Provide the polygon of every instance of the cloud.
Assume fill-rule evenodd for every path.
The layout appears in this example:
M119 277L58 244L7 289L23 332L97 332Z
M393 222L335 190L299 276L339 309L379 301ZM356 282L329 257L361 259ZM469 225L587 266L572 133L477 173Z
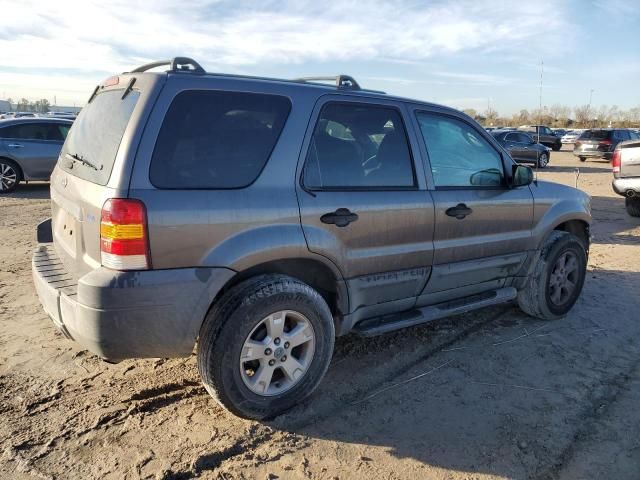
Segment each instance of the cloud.
M5 19L11 19L12 29L0 38L0 66L55 68L64 65L87 70L117 71L140 62L180 54L188 54L199 59L209 67L240 67L265 63L290 64L308 61L369 60L382 57L408 62L469 50L495 51L517 49L534 37L540 48L555 41L553 32L563 26L561 13L554 2L542 0L504 7L500 1L414 2L373 0L322 2L284 0L280 2L218 1L146 2L131 0L42 2L38 0L0 0L0 9ZM554 10L552 17L545 13Z

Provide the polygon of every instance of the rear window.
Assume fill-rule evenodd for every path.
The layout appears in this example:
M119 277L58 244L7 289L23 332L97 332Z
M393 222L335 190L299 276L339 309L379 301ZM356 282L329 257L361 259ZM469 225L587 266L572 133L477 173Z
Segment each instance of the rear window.
M288 98L274 95L239 92L207 91L185 91L176 96L167 112L156 143L151 161L150 174L151 183L158 188L175 189L217 189L244 188L255 181L271 155L288 116L291 104Z
M606 130L588 130L581 134L581 139L603 140L611 137L612 131Z
M60 168L73 175L96 184L105 185L109 180L117 152L127 125L139 97L139 92L132 91L122 100L123 90L119 89L100 93L86 106L81 111L69 132L63 147L59 164ZM84 159L87 163L83 163L78 159Z

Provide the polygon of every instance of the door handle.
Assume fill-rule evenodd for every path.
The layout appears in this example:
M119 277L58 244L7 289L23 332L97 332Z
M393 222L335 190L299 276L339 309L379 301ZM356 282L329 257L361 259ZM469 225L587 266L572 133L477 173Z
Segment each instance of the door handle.
M352 213L349 209L345 208L340 208L336 210L336 211L322 215L320 218L321 222L328 224L333 224L339 227L346 227L349 223L357 221L359 217L356 213Z
M461 203L446 210L446 215L459 219L463 219L468 215L472 213L472 209L467 207L465 203Z
M10 144L6 145L9 147L16 148L21 148L25 147L21 144L12 143L14 144Z

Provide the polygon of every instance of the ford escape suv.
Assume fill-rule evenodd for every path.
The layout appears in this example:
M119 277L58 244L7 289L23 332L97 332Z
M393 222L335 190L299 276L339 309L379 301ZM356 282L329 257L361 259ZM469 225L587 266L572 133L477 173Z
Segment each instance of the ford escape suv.
M298 403L315 389L330 364L335 337L349 333L371 336L515 299L525 313L545 320L562 317L574 306L583 286L589 245L590 197L576 189L542 181L533 182L532 169L515 163L489 133L463 113L445 107L362 89L352 77L342 75L325 85L326 78L281 80L207 73L191 58L152 63L111 78L98 85L70 131L51 179L52 218L37 226L39 244L32 261L33 278L42 305L59 331L104 359L189 356L197 345L197 363L204 385L221 405L238 415L258 419L270 417ZM166 71L149 71L167 65Z

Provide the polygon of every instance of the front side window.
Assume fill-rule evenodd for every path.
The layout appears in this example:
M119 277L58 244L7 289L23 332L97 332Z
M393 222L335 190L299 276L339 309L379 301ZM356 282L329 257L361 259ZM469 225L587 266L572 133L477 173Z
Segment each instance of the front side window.
M524 133L519 133L518 136L519 137L518 140L519 142L525 144L529 144L534 143L532 137Z
M477 130L470 125L456 118L444 115L424 112L418 112L417 117L421 132L427 149L436 188L459 187L496 187L504 184L504 173L501 156Z
M327 103L322 109L310 143L303 172L303 181L306 187L314 189L365 189L369 188L402 189L415 188L415 178L412 159L404 126L398 111L394 108L354 103Z
M289 114L291 104L288 98L281 96L241 92L192 90L180 93L174 99L166 115L158 136L151 161L150 180L156 188L181 189L225 189L246 187L257 178L271 155Z

